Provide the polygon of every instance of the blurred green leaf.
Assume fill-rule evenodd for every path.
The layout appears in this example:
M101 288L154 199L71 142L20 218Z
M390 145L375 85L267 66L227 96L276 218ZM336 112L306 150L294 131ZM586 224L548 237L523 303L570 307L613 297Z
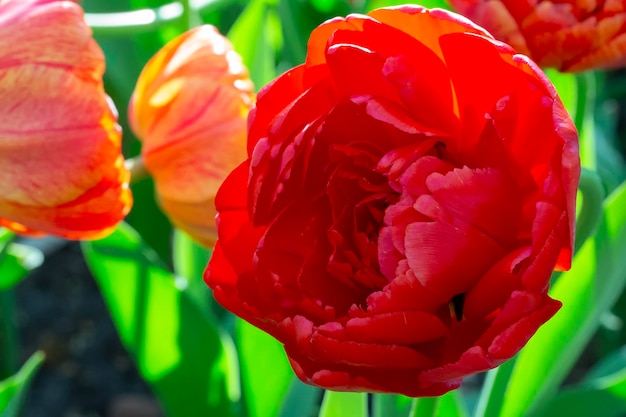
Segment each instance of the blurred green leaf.
M326 391L322 403L319 415L319 417L368 417L367 393L342 392Z
M372 413L374 417L406 417L410 411L413 399L402 395L386 394L373 394Z
M559 96L570 116L575 121L577 111L578 97L576 76L573 74L560 72L555 69L544 69L545 73L553 84L556 89Z
M44 361L45 355L41 352L35 352L23 366L17 374L0 382L0 417L18 417L20 408L24 400L24 397L29 386Z
M20 282L34 269L38 267L43 263L44 257L42 252L38 249L33 247L20 244L12 243L7 247L3 257L0 259L0 291L11 288Z
M236 325L236 335L235 339L240 359L243 396L250 417L276 417L294 378L294 374L288 362L282 345L271 336L239 318Z
M0 228L0 251L2 251L6 245L14 239L15 235L15 234L7 229L3 228Z
M596 123L595 118L596 92L596 75L591 72L585 72L576 75L577 101L576 111L573 117L579 133L579 142L581 163L584 167L598 172L598 160L597 143L594 131Z
M285 44L284 47L285 58L289 67L295 66L304 63L307 50L307 42L312 31L321 23L325 20L325 16L321 15L316 9L311 6L307 0L279 0L278 5L278 16L279 14Z
M366 10L370 11L377 8L395 6L407 4L407 1L397 0L367 0L366 3ZM423 6L427 8L439 8L449 10L451 10L451 8L445 0L421 0L415 4Z
M487 373L479 395L474 413L474 417L496 417L498 416L504 400L508 383L515 365L516 356L496 368L491 370Z
M122 341L135 360L144 379L149 382L160 399L169 417L213 416L232 416L231 403L238 400L238 371L234 357L234 347L228 336L217 328L198 307L187 293L177 288L175 276L161 265L156 254L145 245L138 234L128 224L121 224L113 234L101 240L83 243L83 250L89 266L99 286Z
M318 415L319 411L320 403L323 393L322 389L304 383L295 376L284 400L278 417L314 417Z
M411 409L409 413L408 417L435 417L439 406L440 397L423 397L421 398L414 398Z
M228 33L228 37L234 48L241 56L250 73L251 78L257 89L269 82L276 76L275 65L276 56L275 31L281 29L276 27L277 23L272 17L273 7L268 4L267 0L252 0L237 19Z
M594 133L596 138L596 149L598 162L597 166L599 174L608 191L611 192L621 184L626 178L626 165L623 156L617 148L619 140L615 134L618 130L619 115L617 111L617 104L612 102L606 102L596 111L596 124Z
M188 295L202 311L208 314L212 318L211 303L212 296L209 287L204 283L203 274L211 255L211 250L203 247L195 242L186 234L179 230L175 229L174 233L173 250L173 256L174 270L180 280L185 280L185 291Z
M581 387L565 390L554 397L538 417L587 417L597 415L604 417L620 417L626 415L626 368L621 370L611 375L591 381Z
M575 257L572 269L562 274L549 293L552 297L563 302L561 310L539 330L519 355L509 384L500 417L526 416L530 409L537 411L552 397L597 328L604 313L610 309L624 288L626 280L626 257L623 252L626 245L626 185L625 182L605 200L603 218L595 236L585 243Z
M623 346L622 348L605 357L591 368L585 376L586 383L587 382L600 379L616 373L626 369L626 346Z
M311 4L318 10L323 13L330 13L340 5L346 2L339 0L310 0Z
M462 395L460 391L455 390L447 393L440 397L440 402L437 410L436 417L468 417L468 413L463 402Z
M166 32L177 26L170 26L146 33L134 35L127 34L119 35L95 33L94 37L104 52L106 59L106 71L104 77L105 90L114 103L119 115L119 123L123 130L123 152L126 158L134 157L140 153L141 145L131 132L128 121L128 104L140 72L148 61L174 34ZM171 227L167 219L160 210L155 200L153 181L149 179L132 185L133 199L133 207L126 219L142 236L145 240L166 262L170 262L170 239ZM92 0L84 2L85 11L97 13L104 11L123 11L159 6L170 1L134 0L116 1L118 7L113 7L110 0Z

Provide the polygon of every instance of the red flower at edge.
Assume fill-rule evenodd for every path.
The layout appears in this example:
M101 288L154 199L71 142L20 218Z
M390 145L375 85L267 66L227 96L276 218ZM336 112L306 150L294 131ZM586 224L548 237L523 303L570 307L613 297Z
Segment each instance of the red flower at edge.
M233 171L217 193L218 241L205 277L220 304L281 341L296 373L304 381L330 390L392 392L413 396L436 396L459 386L464 376L492 368L515 355L541 325L556 312L561 304L546 295L553 268L568 269L571 261L579 164L577 133L552 85L532 62L457 14L412 5L329 20L311 34L306 63L289 71L261 90L249 120L248 160Z
M626 65L626 4L624 0L589 1L567 0L556 1L552 0L449 0L456 10L483 26L497 38L508 43L518 51L528 55L542 67L553 67L565 72L575 72L598 68L616 68Z

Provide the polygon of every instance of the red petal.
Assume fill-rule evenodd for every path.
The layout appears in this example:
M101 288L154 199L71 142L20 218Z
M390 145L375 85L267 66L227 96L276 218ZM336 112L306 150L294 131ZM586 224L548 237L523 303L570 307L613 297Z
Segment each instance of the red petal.
M402 311L393 313L381 314L360 318L352 318L346 322L346 331L348 338L356 342L376 344L392 344L407 345L416 344L437 339L447 335L449 329L434 315L419 311Z

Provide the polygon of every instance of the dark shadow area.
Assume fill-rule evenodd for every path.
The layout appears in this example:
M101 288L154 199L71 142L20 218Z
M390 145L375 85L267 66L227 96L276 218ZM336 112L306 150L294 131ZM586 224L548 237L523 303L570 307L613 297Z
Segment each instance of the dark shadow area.
M34 272L17 287L17 323L22 344L20 362L24 362L35 350L43 350L46 354L46 361L29 390L21 417L155 417L160 414L149 388L137 373L134 363L123 348L99 291L82 257L79 243L69 243L47 257L43 265Z

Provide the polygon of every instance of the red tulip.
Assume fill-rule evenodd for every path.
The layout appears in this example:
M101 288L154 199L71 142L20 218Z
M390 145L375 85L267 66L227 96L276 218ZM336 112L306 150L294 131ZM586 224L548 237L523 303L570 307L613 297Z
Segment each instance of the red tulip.
M436 396L459 386L464 376L492 368L515 355L535 332L561 305L546 294L553 268L569 269L574 231L576 189L580 169L577 133L552 85L534 63L462 17L445 11L403 6L326 21L311 34L306 62L288 71L259 92L257 107L251 112L248 140L249 159L231 173L217 194L218 241L204 277L223 306L282 341L295 372L305 382L333 390L392 392L413 396Z
M626 3L622 0L592 1L568 0L559 1L541 0L449 0L455 9L489 30L495 37L508 43L519 52L528 55L541 66L557 68L562 71L575 72L597 68L614 68L626 65Z
M120 150L121 134L115 109L103 89L104 56L83 19L83 10L74 2L49 0L0 0L0 125L0 225L19 233L38 234L46 233L74 239L96 238L109 233L130 209L132 199L128 185L128 176Z
M155 180L159 202L171 221L201 244L212 247L216 240L214 199L217 189L229 172L246 158L246 118L254 99L253 86L245 66L226 38L213 27L206 25L191 30L168 43L147 63L138 80L129 109L129 117L133 130L142 141L142 154L146 167Z

